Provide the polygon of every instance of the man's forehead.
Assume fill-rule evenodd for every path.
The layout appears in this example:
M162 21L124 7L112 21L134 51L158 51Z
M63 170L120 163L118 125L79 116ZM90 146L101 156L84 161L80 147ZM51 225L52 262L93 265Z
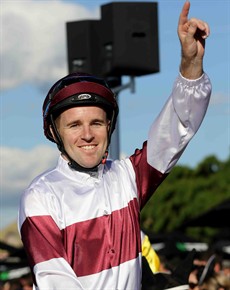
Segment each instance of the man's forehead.
M95 117L99 118L106 118L106 112L103 108L95 106L75 106L77 107L72 107L67 109L60 114L60 117L69 118L73 117L73 116L77 118L81 118L83 117L88 119L92 118L93 120Z

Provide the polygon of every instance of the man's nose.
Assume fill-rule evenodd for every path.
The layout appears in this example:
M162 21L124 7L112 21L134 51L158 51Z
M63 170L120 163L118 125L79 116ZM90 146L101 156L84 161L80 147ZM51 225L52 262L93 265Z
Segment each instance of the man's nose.
M93 138L93 132L92 128L88 125L84 125L86 126L83 126L82 133L82 139L89 141L91 141Z

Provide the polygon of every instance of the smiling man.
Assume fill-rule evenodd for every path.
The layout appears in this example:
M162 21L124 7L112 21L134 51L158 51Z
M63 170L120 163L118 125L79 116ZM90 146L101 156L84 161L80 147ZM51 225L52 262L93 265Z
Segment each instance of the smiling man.
M139 290L141 286L141 262L140 211L176 163L201 124L207 109L211 92L211 85L208 77L203 71L203 61L205 41L210 29L206 23L195 18L188 19L190 3L185 1L179 20L178 33L182 50L180 73L176 80L171 94L159 115L150 128L148 140L128 158L113 161L107 159L111 136L115 128L118 111L116 97L104 80L85 74L74 73L66 76L55 83L46 96L43 107L44 134L50 140L56 143L61 153L56 167L36 177L22 195L19 216L19 229L33 275L35 289L45 289L130 290Z

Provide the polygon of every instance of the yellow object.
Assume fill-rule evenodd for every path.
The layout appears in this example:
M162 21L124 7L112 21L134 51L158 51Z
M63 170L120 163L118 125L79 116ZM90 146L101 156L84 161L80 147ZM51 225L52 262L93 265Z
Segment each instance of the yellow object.
M149 265L153 273L159 272L160 266L160 260L158 256L152 246L147 235L145 235L142 241L142 256L144 256L146 258Z

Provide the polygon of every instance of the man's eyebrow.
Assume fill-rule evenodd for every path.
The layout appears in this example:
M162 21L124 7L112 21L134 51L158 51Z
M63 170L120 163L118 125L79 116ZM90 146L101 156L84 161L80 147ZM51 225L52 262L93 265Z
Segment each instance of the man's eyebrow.
M73 119L71 120L66 123L67 126L75 123L77 124L78 122L80 124L82 122L78 119Z
M94 119L93 119L89 122L92 123L97 122L101 123L105 123L108 121L103 119L104 118L96 118Z
M102 118L95 118L89 121L91 122L88 123L92 124L91 123L99 122L97 123L103 123L101 124L108 122ZM69 122L65 125L67 126L73 124L80 124L82 123L80 119L75 119L68 121Z
M94 121L102 121L103 123L104 119L102 118L95 118L91 120Z

